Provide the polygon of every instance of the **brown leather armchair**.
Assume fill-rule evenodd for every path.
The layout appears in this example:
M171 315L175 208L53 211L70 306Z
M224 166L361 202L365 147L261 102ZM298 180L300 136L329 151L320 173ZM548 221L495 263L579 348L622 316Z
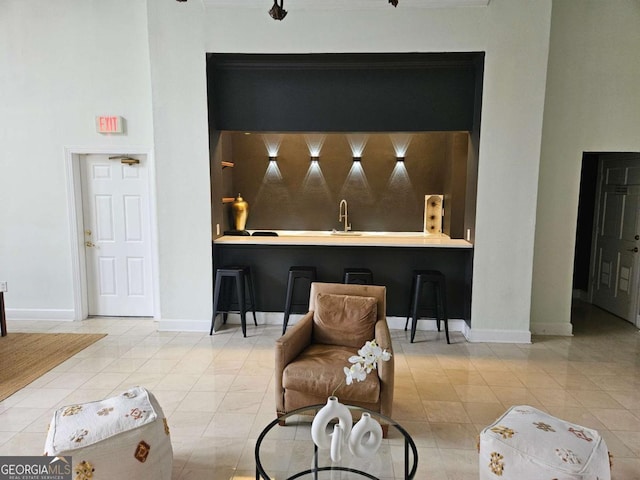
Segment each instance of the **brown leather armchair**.
M392 343L386 319L386 288L381 286L321 283L314 282L311 286L309 312L277 341L275 350L276 406L278 416L304 406L324 404L337 386L341 384L335 394L342 403L364 407L390 417L392 413L394 382L394 358L378 364L377 369L368 374L364 381L345 385L344 367L350 367L349 357L353 355L368 341L374 339L380 347L392 353Z

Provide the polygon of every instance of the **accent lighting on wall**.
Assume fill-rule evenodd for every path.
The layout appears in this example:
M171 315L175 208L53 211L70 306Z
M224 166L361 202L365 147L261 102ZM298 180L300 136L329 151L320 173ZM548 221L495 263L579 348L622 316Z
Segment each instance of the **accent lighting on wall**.
M353 156L353 161L356 162L360 162L361 160L361 156Z
M316 162L316 164L319 160L319 156L312 156L311 155L310 160L312 163Z
M397 162L403 162L405 161L405 157L403 156L398 156L397 158L396 156Z
M277 156L273 155L275 156L270 156L268 157L270 162L276 162L277 160Z

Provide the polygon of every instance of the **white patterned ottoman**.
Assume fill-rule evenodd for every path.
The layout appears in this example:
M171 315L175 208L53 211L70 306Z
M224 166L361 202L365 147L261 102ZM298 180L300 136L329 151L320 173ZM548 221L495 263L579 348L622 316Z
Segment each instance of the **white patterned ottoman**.
M143 387L134 387L119 395L100 401L63 407L56 411L50 424L45 446L45 455L56 456L72 456L74 480L107 480L126 479L171 480L173 455L167 422L160 406L154 396Z
M606 444L597 431L561 420L530 406L514 406L491 425L481 431L479 445L479 462L480 480L494 480L498 477L515 480L610 480L610 469L609 456Z

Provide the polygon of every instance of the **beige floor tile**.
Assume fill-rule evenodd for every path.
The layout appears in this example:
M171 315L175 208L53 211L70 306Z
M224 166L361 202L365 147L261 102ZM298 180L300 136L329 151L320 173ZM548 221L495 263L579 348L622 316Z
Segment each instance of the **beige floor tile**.
M449 383L435 383L431 384L427 383L417 383L417 388L419 396L423 400L455 401L460 401L458 395L454 386Z
M540 401L540 403L546 407L559 406L573 407L582 406L578 400L570 391L559 388L530 388L530 392Z
M177 411L186 412L206 412L213 413L217 411L223 400L226 394L225 392L198 392L190 391L185 395L176 408Z
M633 453L636 457L640 457L640 432L636 431L612 431L612 433L626 445ZM638 472L640 473L640 469Z
M224 397L218 408L219 413L220 412L246 414L255 414L258 412L261 405L264 394L258 394L250 392L227 392Z
M429 422L436 423L471 423L471 420L467 414L462 403L450 401L441 401L423 400L423 405L426 412Z
M473 423L485 426L492 423L505 412L504 406L500 403L484 403L469 402L465 403L462 403L469 417Z
M563 373L557 374L554 372L548 372L559 385L566 389L573 390L587 390L592 391L599 390L598 385L591 380L586 375L578 374L569 374Z
M492 386L524 387L524 385L513 372L509 371L496 371L492 370L488 371L481 370L480 373L484 380L487 385Z
M460 449L473 450L477 453L477 432L473 425L469 424L451 423L431 423L432 431L439 449Z
M613 408L625 408L621 404L617 402L611 394L600 390L582 390L578 391L572 391L572 393L580 403L582 405L586 407Z
M544 372L534 372L526 371L524 372L516 372L516 375L523 384L528 388L555 388L557 389L562 388L560 384L554 380L552 376Z
M630 409L640 409L640 395L637 390L635 391L611 391L607 393L612 397L620 404L625 408Z
M525 387L497 386L492 386L491 389L498 399L506 408L515 405L528 405L536 407L541 405L538 399L532 394L530 390Z
M487 384L480 372L473 370L454 370L446 369L445 372L450 381L454 385L479 385L483 386Z
M498 399L489 386L470 385L453 385L459 399L463 402L497 403L499 403Z
M590 408L589 411L605 425L610 430L636 431L640 431L640 419L627 410L623 409Z

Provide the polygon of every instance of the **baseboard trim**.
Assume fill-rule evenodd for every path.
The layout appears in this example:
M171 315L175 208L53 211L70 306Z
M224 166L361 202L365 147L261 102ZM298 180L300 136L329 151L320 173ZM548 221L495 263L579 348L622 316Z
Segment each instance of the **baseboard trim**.
M73 309L6 309L6 316L8 320L15 321L34 320L57 321L75 321L75 313Z
M465 335L468 341L474 343L516 343L531 344L531 332L526 330L510 330L488 329L479 329L469 328Z
M557 322L536 322L531 324L531 333L535 335L546 335L569 336L573 336L572 331L572 324L568 322L559 323Z
M208 332L211 326L210 320L181 320L177 319L167 320L160 319L158 322L158 331L165 331L202 332ZM283 319L283 312L256 312L256 318L258 323L264 325L282 325ZM465 333L468 328L466 322L461 319L449 319L449 330L452 332L461 332L466 335ZM422 331L437 331L437 327L435 319L420 319L417 326L417 330ZM387 321L390 329L403 330L405 325L406 317L387 317ZM228 324L240 325L240 315L236 313L230 313L227 319ZM288 322L288 326L295 325L303 316L303 314L291 314ZM222 321L221 315L218 315L214 327L214 333L220 329ZM253 322L252 314L248 314L246 323L250 326Z

